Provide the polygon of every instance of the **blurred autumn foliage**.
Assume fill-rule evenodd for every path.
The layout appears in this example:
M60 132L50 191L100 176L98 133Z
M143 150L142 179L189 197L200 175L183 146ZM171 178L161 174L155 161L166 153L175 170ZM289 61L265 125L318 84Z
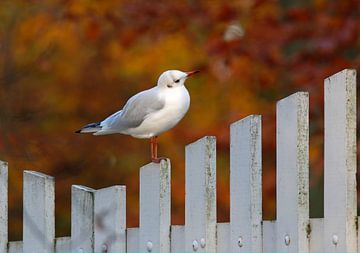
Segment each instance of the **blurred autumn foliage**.
M95 188L118 184L127 185L127 221L129 227L138 225L138 209L139 167L149 162L148 141L117 135L96 137L89 135L77 135L73 132L86 123L99 120L119 109L130 96L155 84L160 73L168 69L192 70L200 69L202 74L186 81L192 99L189 112L179 125L160 137L160 155L170 157L172 162L172 223L180 224L184 223L184 146L205 135L217 136L218 221L229 221L229 124L249 114L263 114L263 180L264 218L275 218L275 108L277 100L299 90L310 91L310 139L311 215L319 217L322 213L323 137L323 79L345 68L360 68L360 4L357 0L335 1L331 0L281 1L249 0L227 1L196 1L86 0L0 0L0 158L9 162L10 183L9 188L10 240L21 239L22 219L22 174L24 169L37 170L56 177L56 236L70 235L70 184L81 184Z

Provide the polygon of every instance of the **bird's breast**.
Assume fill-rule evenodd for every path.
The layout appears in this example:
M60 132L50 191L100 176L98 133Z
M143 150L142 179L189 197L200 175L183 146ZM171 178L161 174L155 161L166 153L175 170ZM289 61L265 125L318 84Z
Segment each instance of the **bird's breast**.
M165 103L164 107L158 111L152 113L148 115L141 125L135 129L132 129L130 134L135 137L140 138L149 138L160 134L174 127L184 116L189 109L190 101L190 97L188 92L184 86L183 89L180 88L168 89L160 93L159 99L164 99Z
M186 88L184 87L177 87L179 88L170 89L166 89L168 90L164 93L165 99L165 108L163 109L167 109L172 111L177 112L180 114L185 114L189 108L190 102L190 97L188 92Z

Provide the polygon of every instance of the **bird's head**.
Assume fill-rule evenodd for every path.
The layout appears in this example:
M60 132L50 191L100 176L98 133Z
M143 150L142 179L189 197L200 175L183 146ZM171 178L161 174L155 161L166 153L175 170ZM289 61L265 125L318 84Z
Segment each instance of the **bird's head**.
M169 70L164 72L160 75L160 76L158 80L157 86L167 88L172 88L179 87L184 85L186 79L191 76L199 72L198 70L194 71L187 72L183 72L178 70Z

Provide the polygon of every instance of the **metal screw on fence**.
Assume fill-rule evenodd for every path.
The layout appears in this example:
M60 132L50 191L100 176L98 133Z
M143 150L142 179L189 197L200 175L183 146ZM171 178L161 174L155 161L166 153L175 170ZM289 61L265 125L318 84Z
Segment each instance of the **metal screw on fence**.
M103 253L107 253L108 251L108 246L105 244L103 244L101 248L101 252Z
M241 235L238 239L238 245L240 248L243 247L243 239Z
M197 241L198 240L194 240L192 246L193 244L193 250L196 251L198 250L199 245Z
M200 239L200 244L201 248L205 248L206 244L205 239L203 238Z
M338 237L335 233L332 237L332 243L336 246L338 243Z
M290 236L289 235L285 235L284 239L285 243L285 245L289 246L290 242Z
M153 243L150 241L148 241L146 247L147 245L147 251L150 252L152 251L153 247Z

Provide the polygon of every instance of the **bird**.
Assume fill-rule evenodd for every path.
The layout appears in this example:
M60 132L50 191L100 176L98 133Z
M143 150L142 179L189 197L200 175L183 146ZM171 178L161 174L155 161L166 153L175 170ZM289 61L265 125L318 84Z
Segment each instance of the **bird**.
M190 96L184 82L191 76L199 72L199 70L185 72L178 70L167 70L161 74L155 86L149 89L140 92L129 98L122 109L112 114L103 120L98 122L87 124L75 132L78 133L91 133L96 136L100 135L119 134L129 135L136 138L143 139L150 139L150 147L151 161L159 164L164 157L158 157L157 139L160 134L173 128L184 117L188 110L190 105Z

